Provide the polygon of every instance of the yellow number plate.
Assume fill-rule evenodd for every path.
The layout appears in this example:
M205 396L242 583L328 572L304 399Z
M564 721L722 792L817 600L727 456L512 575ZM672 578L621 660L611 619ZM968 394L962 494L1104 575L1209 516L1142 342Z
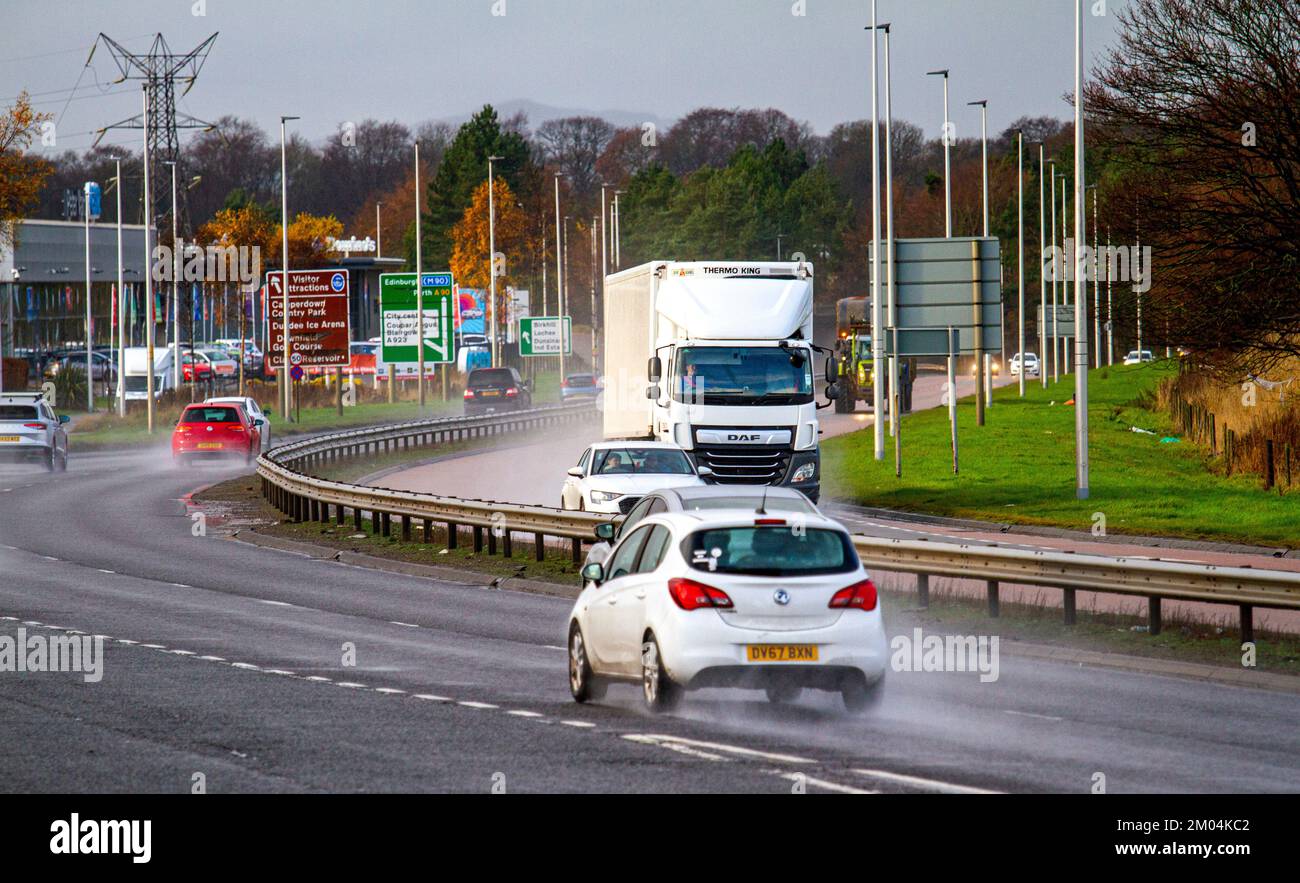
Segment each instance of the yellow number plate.
M0 436L0 442L7 443L16 443L20 441L20 436Z
M214 442L210 443L200 443L196 446L200 449L219 449L223 447L223 444L218 442Z
M496 390L482 390L479 394L486 397L490 396L494 397L500 395L500 391Z
M746 645L747 661L754 662L805 662L818 660L818 645L790 645L773 644L769 645Z

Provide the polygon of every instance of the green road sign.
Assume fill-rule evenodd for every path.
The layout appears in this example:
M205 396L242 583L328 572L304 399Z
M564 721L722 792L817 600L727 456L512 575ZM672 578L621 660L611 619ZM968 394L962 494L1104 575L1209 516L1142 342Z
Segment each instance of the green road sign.
M416 365L420 361L416 343L418 314L415 292L416 273L387 273L380 275L380 301L382 360L390 365ZM452 274L444 273L424 273L421 278L421 291L423 302L424 359L426 364L450 363L456 360L454 326L453 285Z
M519 335L520 347L520 355L525 357L542 356L568 355L572 352L571 329L571 317L563 317L563 347L561 343L561 317L551 317L531 317L521 318Z

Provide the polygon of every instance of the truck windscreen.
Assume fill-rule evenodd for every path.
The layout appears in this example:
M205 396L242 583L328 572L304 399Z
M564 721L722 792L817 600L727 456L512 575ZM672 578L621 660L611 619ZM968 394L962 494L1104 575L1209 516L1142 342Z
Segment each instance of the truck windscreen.
M813 400L812 364L805 351L771 347L685 347L678 351L672 394L677 401L696 404L803 404Z

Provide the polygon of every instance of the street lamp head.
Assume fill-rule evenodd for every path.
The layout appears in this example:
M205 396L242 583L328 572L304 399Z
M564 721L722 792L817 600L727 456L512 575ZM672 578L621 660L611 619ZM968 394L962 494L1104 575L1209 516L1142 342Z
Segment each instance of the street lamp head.
M949 75L949 69L941 69L927 72L927 75L940 75L947 79Z
M281 124L283 124L288 121L297 120L302 118L299 116L286 116L282 115L280 118Z
M986 108L987 104L987 100L968 101L968 106L978 106Z
M886 22L884 23L880 23L875 26L876 29L885 31L888 34L892 23ZM871 26L868 26L865 29L871 30Z

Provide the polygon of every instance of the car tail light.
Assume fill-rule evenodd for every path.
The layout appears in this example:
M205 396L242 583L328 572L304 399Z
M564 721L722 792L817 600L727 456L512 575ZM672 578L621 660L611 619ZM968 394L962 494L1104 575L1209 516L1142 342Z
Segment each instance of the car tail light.
M733 602L724 591L687 578L671 578L668 583L669 592L676 604L684 610L692 610L706 607L723 608L733 608Z
M47 428L46 424L38 422L31 422L23 424L26 428L43 429Z
M849 608L867 611L875 609L877 604L877 590L874 584L870 579L866 579L838 591L834 595L827 606L834 609L844 609Z
M505 396L514 396L518 394L518 389L514 387L510 387L505 390Z
M466 399L473 399L475 395L473 390L468 388L464 391L463 398Z
M561 381L561 386L563 387L567 387L570 385L568 379L566 378Z

